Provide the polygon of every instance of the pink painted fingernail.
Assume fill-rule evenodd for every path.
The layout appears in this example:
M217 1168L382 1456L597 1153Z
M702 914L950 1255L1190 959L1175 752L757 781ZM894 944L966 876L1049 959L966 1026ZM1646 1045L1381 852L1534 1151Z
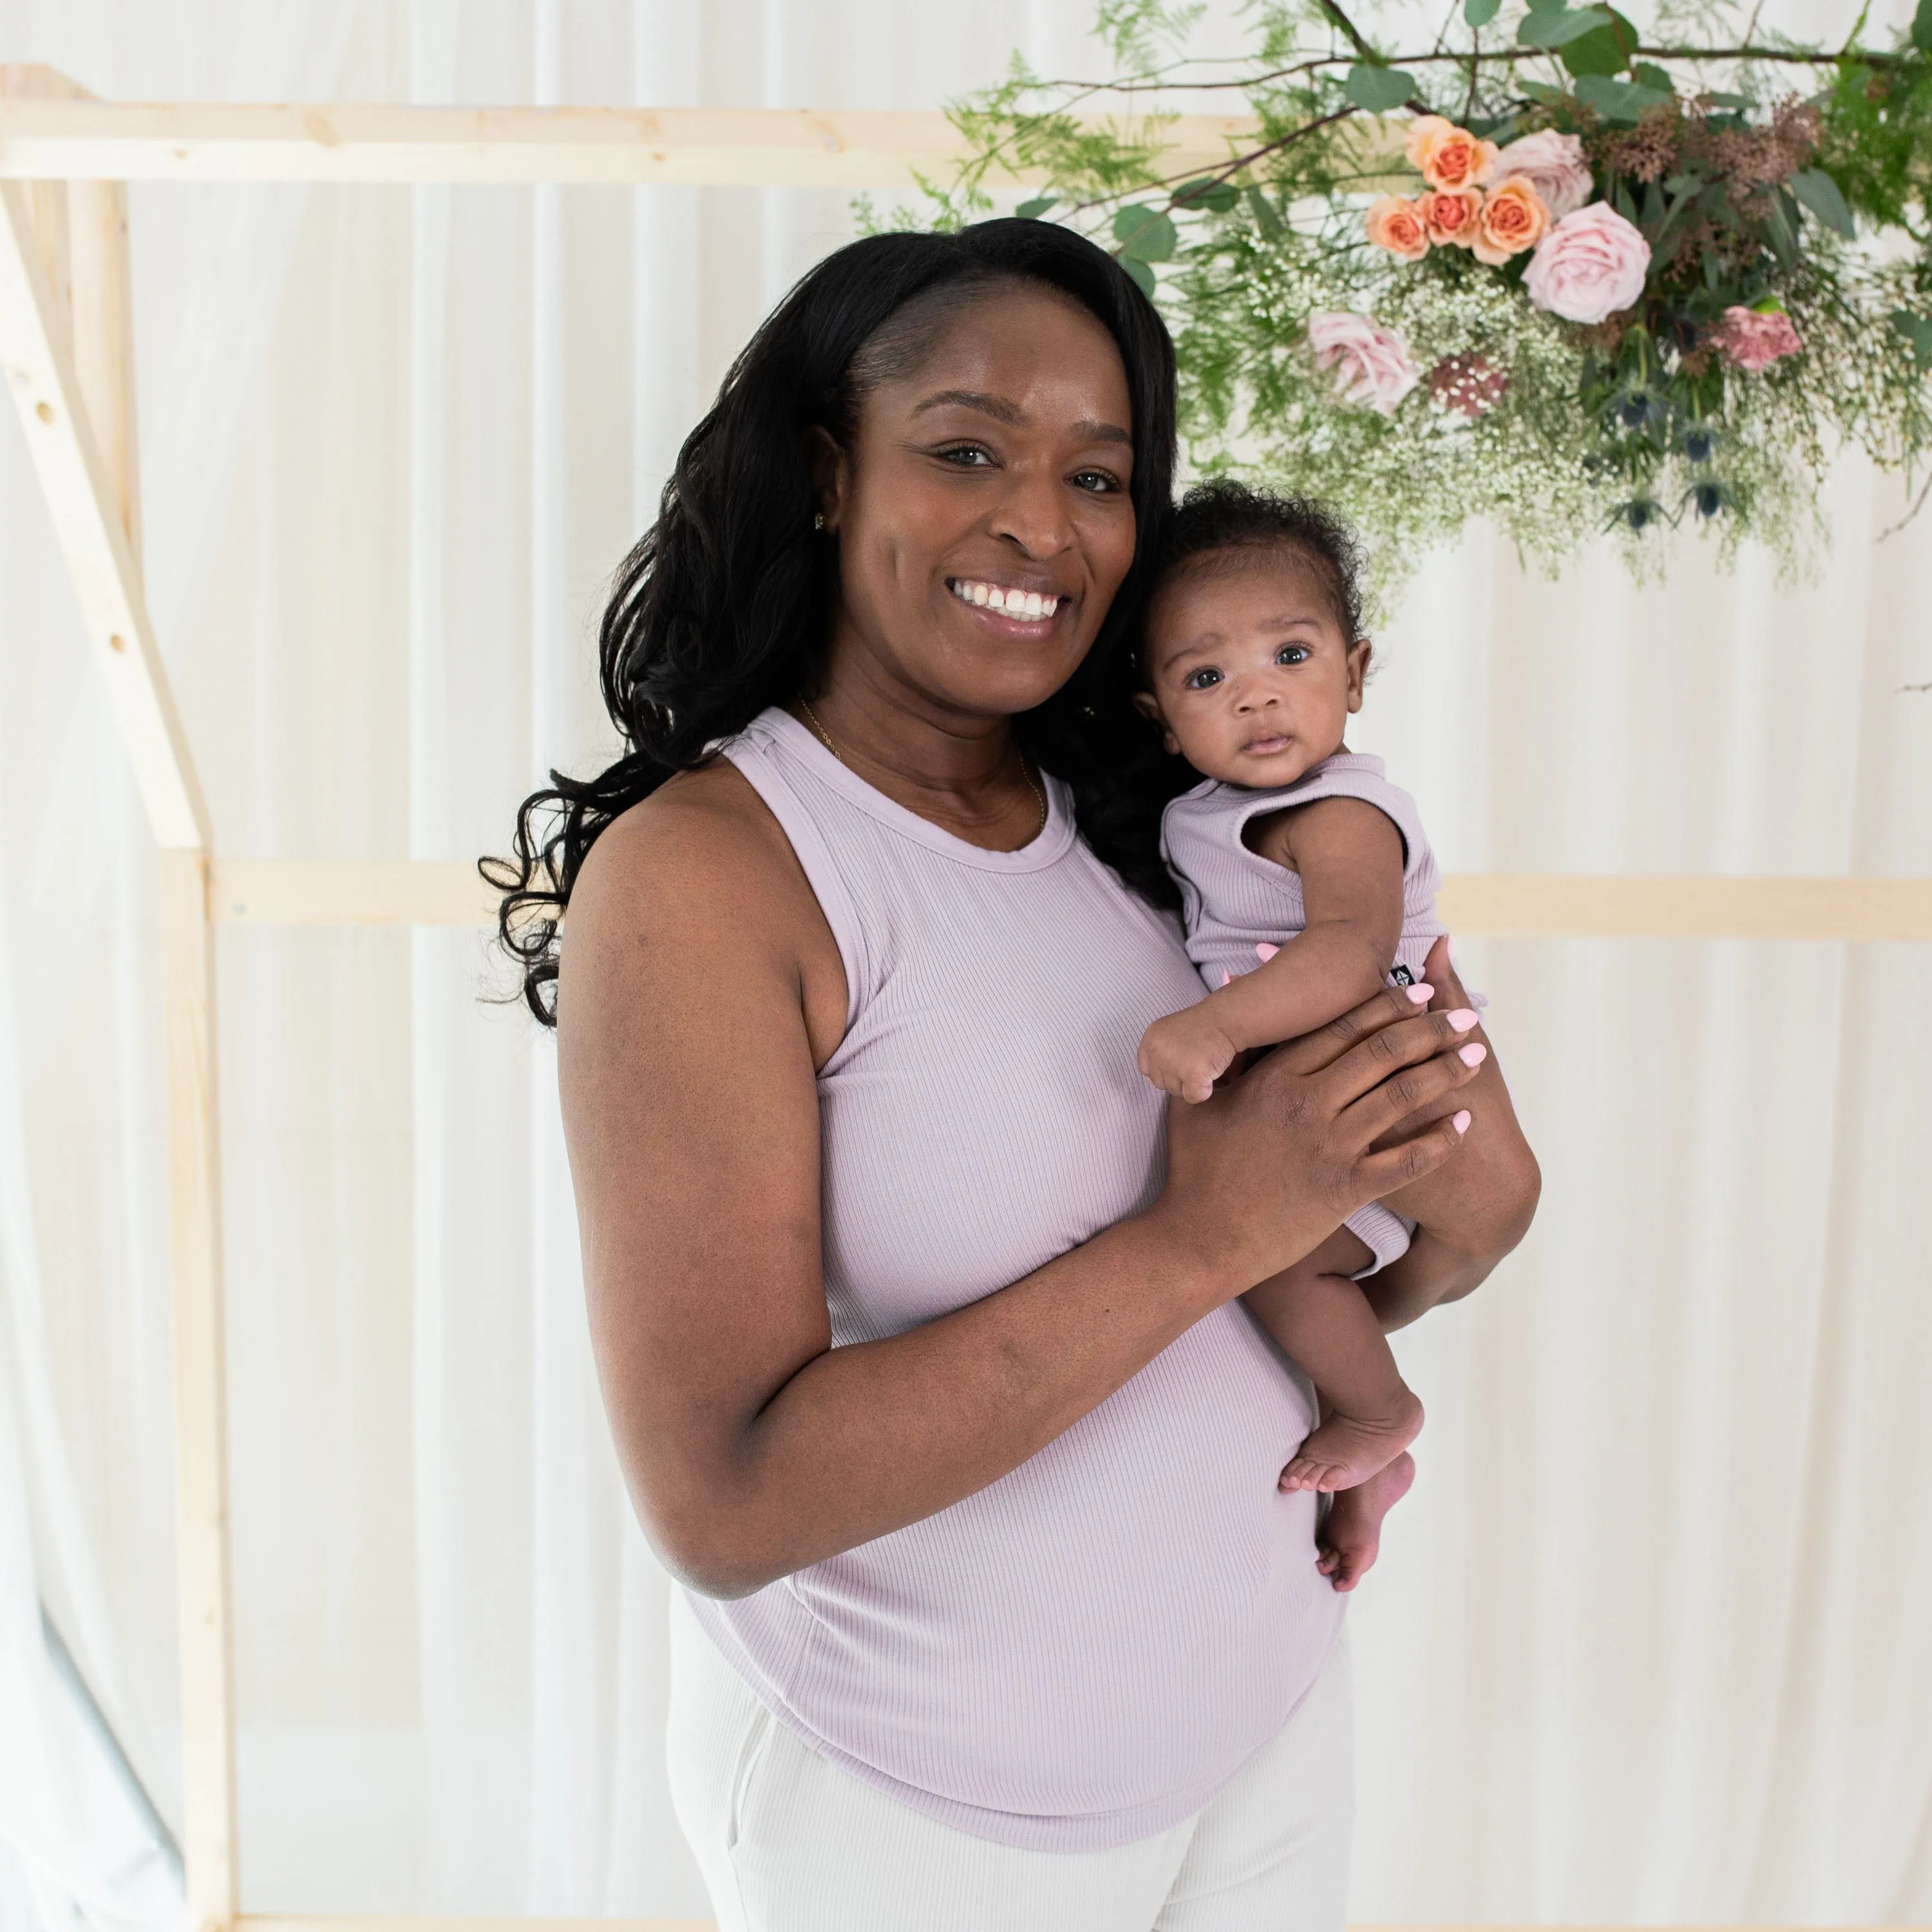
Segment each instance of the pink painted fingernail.
M1466 1109L1458 1112L1452 1117L1452 1125L1459 1136L1466 1134L1472 1118L1469 1111Z
M1228 969L1222 968L1220 986L1224 988L1231 983L1234 976Z
M1458 1049L1458 1057L1466 1065L1473 1068L1480 1064L1486 1057L1487 1048L1480 1042L1471 1042Z
M1424 1005L1432 997L1433 988L1424 982L1410 985L1405 988L1407 996L1414 1004Z
M1255 950L1261 961L1264 963L1275 956L1281 950L1279 946L1267 942L1260 942L1256 944Z
M1474 1010L1466 1008L1451 1011L1446 1017L1454 1030L1466 1031L1473 1028L1478 1024L1478 1015Z

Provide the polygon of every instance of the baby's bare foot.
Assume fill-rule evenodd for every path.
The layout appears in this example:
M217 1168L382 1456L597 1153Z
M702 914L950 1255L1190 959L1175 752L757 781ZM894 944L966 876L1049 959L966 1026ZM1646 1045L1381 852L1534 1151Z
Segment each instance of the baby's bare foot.
M1334 1412L1307 1438L1281 1475L1280 1486L1285 1490L1345 1491L1356 1488L1388 1466L1418 1435L1424 1418L1422 1405L1412 1392L1404 1388L1400 1402L1389 1417L1368 1419Z
M1336 1495L1316 1538L1321 1552L1316 1567L1339 1592L1352 1591L1377 1560L1382 1523L1389 1510L1407 1493L1416 1474L1413 1458L1405 1450L1366 1483Z

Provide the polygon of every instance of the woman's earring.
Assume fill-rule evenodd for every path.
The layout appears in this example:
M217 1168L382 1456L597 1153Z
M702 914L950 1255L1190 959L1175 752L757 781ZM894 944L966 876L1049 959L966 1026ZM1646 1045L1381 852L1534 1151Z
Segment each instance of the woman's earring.
M822 532L826 527L825 518L822 513L814 513L812 521L812 528L814 532Z

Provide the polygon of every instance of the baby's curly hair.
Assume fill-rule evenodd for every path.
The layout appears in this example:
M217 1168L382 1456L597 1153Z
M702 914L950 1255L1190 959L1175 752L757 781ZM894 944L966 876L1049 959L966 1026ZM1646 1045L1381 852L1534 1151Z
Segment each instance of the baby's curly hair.
M1173 513L1153 561L1150 598L1180 572L1230 553L1270 548L1292 551L1306 563L1320 584L1349 646L1363 640L1364 553L1352 528L1335 511L1318 500L1280 495L1220 476L1189 489Z

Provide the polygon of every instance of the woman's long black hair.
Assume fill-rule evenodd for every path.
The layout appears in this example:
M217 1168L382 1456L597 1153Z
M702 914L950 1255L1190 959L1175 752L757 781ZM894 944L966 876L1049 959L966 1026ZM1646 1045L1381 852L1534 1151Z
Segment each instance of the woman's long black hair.
M837 545L816 532L805 433L816 425L849 448L860 396L883 368L915 358L928 329L993 284L1018 278L1052 286L1076 299L1105 326L1120 350L1131 401L1137 558L1084 661L1059 693L1012 722L1022 749L1072 788L1079 826L1091 846L1136 892L1163 906L1178 902L1157 852L1161 806L1188 777L1132 708L1132 640L1148 557L1168 515L1174 457L1174 357L1166 329L1147 298L1108 255L1072 231L1046 222L1003 218L946 233L892 232L852 242L811 269L759 328L728 373L716 403L682 445L652 524L623 562L600 629L600 671L604 704L626 746L614 764L588 781L556 773L519 808L512 858L482 860L484 878L502 894L499 935L521 968L524 998L539 1021L554 1025L560 923L586 854L612 820L771 706L812 694L837 568Z

